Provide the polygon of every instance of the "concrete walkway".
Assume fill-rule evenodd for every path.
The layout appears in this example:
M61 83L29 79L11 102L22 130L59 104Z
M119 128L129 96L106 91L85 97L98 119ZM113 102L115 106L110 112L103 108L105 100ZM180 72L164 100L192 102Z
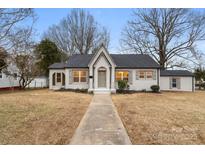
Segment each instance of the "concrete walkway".
M95 94L89 107L86 113L80 123L72 139L71 140L70 144L76 144L80 145L84 144L88 145L93 144L115 144L120 145L127 144L131 144L130 140L118 114L109 94Z

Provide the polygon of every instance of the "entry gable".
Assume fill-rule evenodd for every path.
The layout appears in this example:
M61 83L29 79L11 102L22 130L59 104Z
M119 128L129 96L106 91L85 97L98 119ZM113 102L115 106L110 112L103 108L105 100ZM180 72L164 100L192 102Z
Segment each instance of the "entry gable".
M108 53L106 48L105 48L103 44L101 47L95 54L92 58L89 64L88 63L88 67L93 66L100 57L101 56L103 55L108 62L112 67L115 67L116 65L113 60L109 53Z

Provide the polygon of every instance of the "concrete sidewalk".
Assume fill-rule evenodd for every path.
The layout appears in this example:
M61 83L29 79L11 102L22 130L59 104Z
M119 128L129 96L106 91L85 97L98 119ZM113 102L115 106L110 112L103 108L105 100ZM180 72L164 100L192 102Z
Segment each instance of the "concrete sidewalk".
M86 113L80 123L72 139L71 140L70 144L76 144L80 145L85 144L87 145L92 144L116 144L118 145L131 144L130 140L118 114L109 94L95 94L89 107Z

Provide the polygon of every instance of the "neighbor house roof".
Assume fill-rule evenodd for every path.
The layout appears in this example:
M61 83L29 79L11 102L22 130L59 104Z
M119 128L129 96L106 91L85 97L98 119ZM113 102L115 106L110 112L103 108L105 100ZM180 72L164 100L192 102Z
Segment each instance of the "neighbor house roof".
M137 54L110 54L111 57L116 65L117 68L160 68L160 67L149 55ZM89 63L92 58L94 54L89 54L87 55L74 55L70 57L69 58L67 63L56 63L48 67L51 68L55 69L64 68L87 68Z
M194 76L193 73L190 72L186 70L161 70L160 72L160 76L186 76L184 77L189 76Z

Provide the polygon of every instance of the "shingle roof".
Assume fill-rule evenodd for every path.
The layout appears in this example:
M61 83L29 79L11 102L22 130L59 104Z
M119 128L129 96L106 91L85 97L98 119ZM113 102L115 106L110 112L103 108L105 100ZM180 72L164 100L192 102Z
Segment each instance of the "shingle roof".
M160 68L160 67L149 55L135 54L110 54L110 55L115 63L117 68ZM56 63L48 67L51 68L87 68L89 63L92 58L93 54L90 54L86 55L74 55L70 57L67 63Z
M186 70L161 70L160 72L160 76L194 76L193 73L190 72Z
M93 54L89 54L87 55L74 55L69 58L67 63L66 66L66 67L77 68L81 68L88 67L88 65L90 61L93 56Z
M111 56L115 63L118 69L119 68L160 68L160 67L149 55L137 54L111 54Z
M49 66L50 70L51 68L56 69L65 68L65 63L55 63Z

